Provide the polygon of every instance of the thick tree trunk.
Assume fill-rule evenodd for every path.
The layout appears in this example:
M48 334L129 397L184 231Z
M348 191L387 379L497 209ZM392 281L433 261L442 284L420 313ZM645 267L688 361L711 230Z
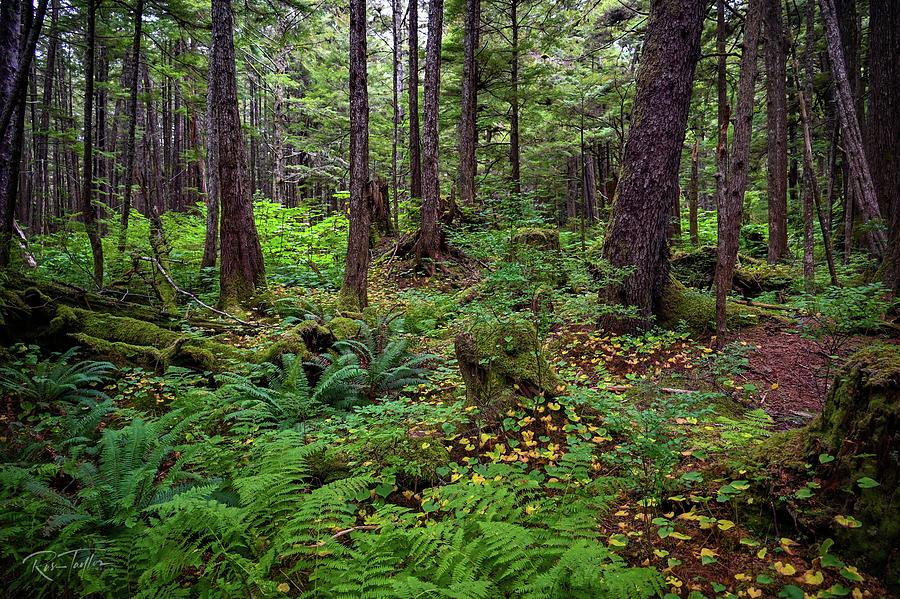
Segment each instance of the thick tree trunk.
M84 223L91 248L93 260L93 277L95 285L99 288L103 286L103 276L104 264L103 249L98 225L96 208L93 201L94 182L93 175L93 118L95 45L96 41L95 28L97 3L101 0L88 0L87 47L86 51L85 66L84 135L82 211Z
M143 0L137 0L134 12L134 33L131 51L130 91L128 101L128 131L125 143L125 155L123 199L118 247L120 254L124 252L127 242L127 235L132 204L136 135L137 110L138 106L137 101L142 30L143 6Z
M351 0L350 9L350 180L350 228L343 286L341 290L341 298L346 307L358 310L367 306L367 291L371 213L371 191L368 168L369 148L368 126L369 112L367 86L366 43L366 0Z
M431 0L429 10L428 41L427 39L424 108L424 166L423 170L424 196L422 206L422 221L416 246L416 258L431 274L434 270L434 264L440 261L445 243L441 223L441 204L439 174L439 107L441 44L443 24L443 0Z
M743 205L747 183L754 102L755 83L757 74L757 56L761 14L761 0L750 0L745 24L743 50L735 112L733 146L729 169L729 176L725 194L718 211L718 246L715 276L716 298L716 345L720 347L724 345L727 321L726 307L727 295L731 288L737 255Z
M854 102L839 32L834 0L820 0L828 50L832 71L832 81L843 128L844 146L849 158L851 180L855 197L864 223L880 220L881 216L873 179L865 152L861 130ZM880 257L886 253L886 238L883 230L871 227L866 234L869 247L873 255Z
M18 98L25 97L28 79L31 72L31 67L46 11L48 0L40 0L36 11L31 15L32 2L24 3L19 0L7 0L3 3L3 11L9 15L19 15L19 27L25 26L18 34L19 44L15 53L18 57L16 71L8 73L12 78L9 84L9 96L0 105L0 140L6 136L8 128L13 126L13 119L18 107ZM21 45L24 39L24 49Z
M666 226L678 184L679 165L685 134L695 68L699 56L700 36L706 5L705 0L653 0L638 72L632 125L625 149L618 201L614 203L607 235L603 248L603 257L614 267L629 267L635 270L620 284L610 286L604 294L606 300L617 304L637 307L638 319L606 319L606 325L620 330L647 329L668 280L668 254L666 242Z
M422 198L422 178L421 145L418 102L419 86L418 45L418 0L409 0L409 87L408 92L409 114L409 149L410 171L410 198Z
M254 294L257 288L266 284L262 253L254 219L252 198L247 177L247 165L238 107L233 35L233 18L230 0L212 0L213 42L209 83L212 90L218 149L218 169L221 206L220 305L225 306L246 301Z
M15 106L16 110L11 115L11 126L7 127L0 139L0 267L8 267L10 260L10 245L13 233L19 178L19 165L21 153L22 129L24 115L25 97L21 93L17 95L15 85L17 74L21 66L20 46L21 46L24 4L21 0L12 0L0 2L0 107Z
M898 95L900 88L900 4L895 0L870 0L870 27L871 61L869 70L872 108L871 133L871 152L873 172L880 205L887 207L889 211L885 215L888 221L890 234L889 251L885 257L885 283L896 296L900 296L900 99Z
M464 205L473 205L475 198L476 155L477 135L477 87L478 75L476 55L479 47L480 29L480 0L465 0L465 11L464 57L461 96L461 111L458 135L459 139L459 188L460 202Z
M768 203L768 262L773 264L786 257L788 252L787 225L787 173L788 169L787 132L786 56L784 27L781 12L781 4L779 0L765 0L764 12L767 115L767 130L768 134L767 157L768 183L767 187Z

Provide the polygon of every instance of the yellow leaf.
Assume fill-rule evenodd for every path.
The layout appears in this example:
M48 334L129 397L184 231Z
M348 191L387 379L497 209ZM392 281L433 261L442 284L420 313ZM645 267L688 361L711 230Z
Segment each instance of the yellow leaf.
M780 574L786 576L790 576L796 573L796 568L789 563L784 563L780 561L776 561L774 565L775 570Z
M749 574L745 573L738 573L734 575L734 578L738 581L742 582L746 582L752 580L751 576Z
M810 585L817 586L824 582L824 575L821 571L807 570L802 578L802 582Z
M700 553L701 557L714 557L718 554L713 550L705 547L701 549Z
M748 596L754 599L761 597L763 593L761 589L757 589L754 587L748 587L747 592Z
M767 552L767 548L762 548L757 553L757 558L762 559L766 556Z
M720 530L725 531L729 530L735 526L734 522L727 520L718 520L717 525Z
M289 584L285 582L281 583L276 587L279 592L285 593L289 592L290 588Z

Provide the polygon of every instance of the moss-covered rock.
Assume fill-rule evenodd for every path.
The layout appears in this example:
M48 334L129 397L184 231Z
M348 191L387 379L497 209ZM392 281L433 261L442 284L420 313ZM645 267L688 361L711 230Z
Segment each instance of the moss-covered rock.
M340 316L332 319L328 324L328 328L337 340L343 340L355 338L359 336L361 331L360 319L356 319Z
M514 232L512 239L513 246L520 246L534 249L553 250L560 250L560 238L558 229L547 227L521 227Z
M515 402L516 396L534 397L540 395L552 397L558 384L557 376L543 355L541 342L533 325L523 320L509 320L478 323L455 338L455 352L466 387L467 402L478 407L486 418L494 418Z
M675 328L683 323L692 332L701 334L715 331L716 306L715 297L686 287L675 280L671 280L670 284L666 288L660 301L657 317L661 325L668 328ZM753 308L729 302L726 306L727 322L729 328L754 324L758 321L759 311Z
M785 290L791 287L799 277L790 266L782 264L770 265L764 260L742 254L738 256L733 279L733 289L746 297L754 297L764 292ZM674 277L686 286L699 289L707 289L712 287L717 258L715 246L702 246L701 247L673 253L670 261L671 271Z

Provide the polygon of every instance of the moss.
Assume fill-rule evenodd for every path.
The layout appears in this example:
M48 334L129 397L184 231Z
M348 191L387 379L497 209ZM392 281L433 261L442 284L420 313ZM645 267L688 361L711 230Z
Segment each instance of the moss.
M673 279L665 289L659 305L658 314L660 324L668 328L674 328L684 323L690 331L701 334L715 331L716 308L714 296L686 288L680 283ZM759 311L748 306L743 306L729 302L726 306L727 322L729 328L752 324L756 322L759 316Z
M361 331L360 320L344 317L334 317L328 324L328 328L337 340L341 340L350 339L358 337Z
M310 359L313 355L327 350L334 342L336 338L332 331L313 321L308 321L294 327L285 333L276 341L260 353L257 361L276 363L286 354L293 354L304 361Z
M733 280L734 289L746 296L752 297L764 292L788 289L798 278L797 273L790 267L784 264L770 265L766 261L742 254L738 257ZM690 288L705 289L712 287L717 258L715 246L702 246L691 250L675 252L671 258L670 263L672 273L676 279Z
M556 250L560 250L560 239L559 232L556 228L542 227L521 227L513 234L512 243L515 246L524 246L535 249Z
M410 437L405 430L373 431L359 442L330 449L310 463L314 474L325 481L348 476L354 471L366 473L379 473L388 470L395 474L399 485L410 488L433 484L438 480L437 469L448 464L452 460L449 451L440 440L433 437Z
M531 397L541 395L552 396L558 383L558 378L544 357L537 333L533 325L523 320L510 320L480 323L457 336L455 346L460 369L466 385L467 399L471 404L479 406L484 414L490 417L502 411L519 395Z

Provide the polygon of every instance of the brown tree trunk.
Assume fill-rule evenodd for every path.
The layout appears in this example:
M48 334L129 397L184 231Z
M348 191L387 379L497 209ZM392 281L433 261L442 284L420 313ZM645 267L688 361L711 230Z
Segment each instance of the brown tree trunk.
M510 143L509 154L511 170L512 189L515 194L521 194L521 169L519 123L519 93L518 89L519 81L519 24L517 12L519 0L511 0L510 6L511 38L510 81L511 92L510 131Z
M392 16L392 123L391 156L391 197L394 202L394 211L393 230L399 230L399 172L398 159L399 131L401 119L401 109L399 99L401 88L400 53L401 39L400 40L401 18L399 0L391 0ZM386 194L384 200L389 205L390 199Z
M688 197L689 219L689 231L690 241L693 246L699 247L698 217L699 191L699 150L701 138L699 131L692 147L691 156L691 168Z
M414 198L422 198L422 180L421 145L418 102L419 86L418 47L418 0L409 0L409 87L408 91L409 115L410 196Z
M57 0L53 0L51 12L51 25L44 73L43 88L39 121L39 133L36 137L35 141L37 153L36 162L40 184L41 201L45 207L43 225L40 232L45 233L49 232L48 217L53 212L50 208L52 201L50 190L49 137L50 122L56 66L59 4Z
M889 208L885 216L888 220L890 235L889 250L885 258L885 283L895 296L900 296L900 99L899 94L900 86L900 4L896 0L870 0L870 27L871 61L869 70L871 99L871 156L876 189L881 205Z
M842 124L843 138L850 165L850 173L854 194L864 224L880 220L881 216L873 179L865 152L861 130L854 102L839 32L834 0L820 0L829 57L832 69L832 81ZM885 254L887 244L884 231L876 228L870 228L866 234L870 251L879 258Z
M221 205L220 306L226 306L247 301L258 288L266 283L262 253L254 219L252 198L247 177L247 163L238 108L233 36L233 18L230 0L212 0L212 45L209 84L212 90L218 149L218 169Z
M598 218L596 190L597 188L593 157L589 153L582 144L581 160L583 177L582 179L583 201L583 210L589 223L595 223Z
M201 262L201 268L211 268L216 266L219 242L219 209L220 203L218 158L219 136L215 114L215 99L213 94L214 86L208 86L206 116L207 151L206 155L207 165L207 191L205 200L206 206L206 224L204 244L204 250Z
M705 0L653 0L638 72L632 125L626 145L617 201L613 205L611 218L603 248L603 256L613 267L634 269L621 284L610 285L603 296L608 302L637 307L638 319L607 318L605 324L619 330L647 329L668 280L668 254L666 240L666 226L678 185L679 165L685 134L695 68L699 56L700 36L706 5Z
M781 12L781 4L779 0L765 0L764 12L767 116L767 160L768 182L767 186L768 206L768 263L773 264L786 257L788 252L787 223L787 180L788 164L787 141L787 106L785 32Z
M84 138L82 211L84 223L91 248L93 259L93 275L94 283L98 288L102 287L104 264L103 249L98 225L96 208L93 201L94 182L93 177L93 118L95 43L96 6L99 0L88 0L87 45L85 63Z
M10 244L12 239L18 191L25 108L25 93L16 90L16 78L22 63L20 50L23 33L23 16L28 7L20 0L0 2L0 107L12 106L11 121L0 136L0 267L8 267L10 260Z
M459 190L460 202L464 205L473 205L475 200L476 152L477 138L477 87L478 75L476 55L479 47L480 29L480 0L465 0L465 11L464 57L461 96L461 111L458 135L459 159Z
M367 289L369 258L371 189L369 183L368 161L369 155L368 119L369 115L367 86L366 43L366 0L350 0L350 117L351 121L350 144L350 226L344 278L341 294L342 304L356 311L367 306Z
M439 107L441 44L443 24L443 0L431 0L429 10L429 21L426 54L425 91L423 112L424 120L424 154L422 220L416 247L416 257L429 273L434 273L434 264L440 261L445 243L441 223L441 204L439 174Z
M15 53L18 57L15 71L7 73L12 79L3 86L8 85L8 96L0 105L0 140L5 138L8 128L12 126L14 115L18 109L20 97L25 97L28 79L31 72L31 67L46 11L48 0L40 0L36 11L32 14L31 9L32 3L23 3L19 0L7 0L3 5L3 10L7 17L18 18L20 30L18 47ZM20 45L24 42L24 48ZM15 17L11 15L20 15Z
M578 168L578 156L571 156L567 159L566 166L566 202L564 210L564 217L563 222L571 223L577 216L578 178L579 169Z
M748 175L755 83L757 72L757 56L761 14L761 0L750 0L745 24L743 49L735 112L733 146L729 168L729 176L726 190L718 212L718 246L715 276L716 298L716 346L723 347L727 326L726 300L731 288L737 255L742 212Z
M128 102L128 130L125 147L124 185L118 248L120 255L124 252L127 242L127 235L132 204L135 153L137 112L138 106L137 102L143 11L143 0L137 0L134 12L134 34L132 43L131 54L130 92Z

